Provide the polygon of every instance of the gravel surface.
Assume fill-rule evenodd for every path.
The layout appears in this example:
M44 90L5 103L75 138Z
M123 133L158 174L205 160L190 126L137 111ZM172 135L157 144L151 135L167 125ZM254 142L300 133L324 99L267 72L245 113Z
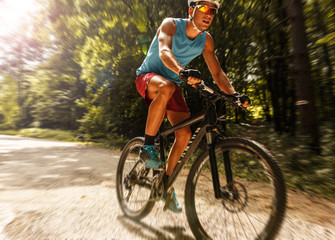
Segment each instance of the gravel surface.
M152 212L140 222L135 222L124 217L116 200L115 185L115 173L120 152L81 145L73 143L0 135L0 240L26 240L79 239L172 239L194 239L187 222L184 210L181 214L174 214L168 211L162 211L163 203L156 204ZM315 196L289 191L288 196L288 209L285 222L279 235L278 239L314 239L331 240L335 239L335 205L332 201ZM186 172L176 181L176 189L180 202L184 204L183 197Z

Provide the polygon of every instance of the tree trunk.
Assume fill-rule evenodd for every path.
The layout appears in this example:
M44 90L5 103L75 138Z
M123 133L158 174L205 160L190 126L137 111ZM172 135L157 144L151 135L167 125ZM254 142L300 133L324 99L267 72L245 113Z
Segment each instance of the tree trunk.
M294 74L296 93L297 101L296 103L299 114L299 118L300 122L299 129L302 134L307 135L311 137L311 144L313 148L318 149L320 148L318 123L317 120L317 113L315 105L314 92L310 69L310 65L307 47L307 43L302 5L301 0L287 0L287 12L291 22L291 31L293 52Z
M333 73L333 67L331 62L331 58L329 53L329 49L326 43L321 45L323 51L323 55L322 60L323 60L326 67L326 80L325 85L321 84L322 90L323 90L320 95L321 101L321 106L324 106L324 109L328 109L328 112L327 110L323 111L323 116L324 114L326 119L334 118L335 116L334 105L335 107L335 98L333 92L333 81L332 77ZM318 1L315 1L313 7L318 20L317 21L317 26L316 26L319 31L321 35L321 37L324 37L329 33L323 20L322 15L320 11L320 6Z

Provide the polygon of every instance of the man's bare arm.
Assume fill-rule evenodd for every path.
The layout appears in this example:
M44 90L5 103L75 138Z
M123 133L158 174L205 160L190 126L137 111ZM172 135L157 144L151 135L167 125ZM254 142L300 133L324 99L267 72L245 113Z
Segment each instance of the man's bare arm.
M176 31L176 26L172 18L168 18L163 21L163 22L158 32L159 52L159 54L160 58L166 67L170 69L174 72L179 75L180 72L183 68L181 64L177 61L172 51L172 38L174 35ZM200 79L193 77L188 77L188 84L192 85L196 84L200 82Z
M160 58L166 67L170 69L174 72L179 75L180 70L184 69L176 59L172 51L172 38L174 35L176 31L176 26L172 18L168 18L163 21L163 22L159 29L158 34L159 50L159 54Z
M235 89L234 89L226 75L223 71L217 58L214 51L214 42L210 34L208 32L207 35L205 47L203 51L203 55L206 63L211 73L214 80L217 84L221 90L227 94L231 94L235 93Z

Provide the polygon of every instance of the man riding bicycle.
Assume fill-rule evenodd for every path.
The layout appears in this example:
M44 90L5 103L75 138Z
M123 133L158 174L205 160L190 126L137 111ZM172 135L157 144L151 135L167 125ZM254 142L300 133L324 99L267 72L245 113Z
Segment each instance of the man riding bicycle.
M136 87L149 107L146 125L144 146L141 149L140 157L144 162L146 167L156 169L162 166L158 153L153 144L160 126L165 116L167 117L171 125L175 125L189 118L190 114L185 100L180 89L181 77L187 78L187 83L194 86L201 81L201 75L199 71L185 68L193 59L202 53L214 80L220 89L227 94L233 95L241 99L242 104L245 108L250 105L250 101L248 97L237 94L226 75L221 68L214 51L214 43L210 34L206 31L210 26L217 11L220 6L219 0L188 0L189 12L189 19L167 18L163 21L156 34L152 42L147 55L143 63L137 70ZM175 131L175 140L168 157L168 162L166 172L166 179L170 176L179 159L184 151L191 137L191 131L189 126ZM174 212L182 212L182 207L178 202L175 192L173 192L172 198L167 207Z

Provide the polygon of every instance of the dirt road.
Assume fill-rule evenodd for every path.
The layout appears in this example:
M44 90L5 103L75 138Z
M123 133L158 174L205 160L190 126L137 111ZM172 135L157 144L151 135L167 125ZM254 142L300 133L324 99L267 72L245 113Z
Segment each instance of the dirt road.
M184 213L177 215L162 210L163 203L157 204L150 215L138 223L123 217L116 200L115 185L115 170L120 152L71 143L0 135L0 240L14 240L74 239L170 239L194 239L189 227ZM323 239L335 239L335 204L328 200L289 191L289 200L286 221L278 239ZM182 178L177 183L177 192L183 205L183 182L186 177Z

